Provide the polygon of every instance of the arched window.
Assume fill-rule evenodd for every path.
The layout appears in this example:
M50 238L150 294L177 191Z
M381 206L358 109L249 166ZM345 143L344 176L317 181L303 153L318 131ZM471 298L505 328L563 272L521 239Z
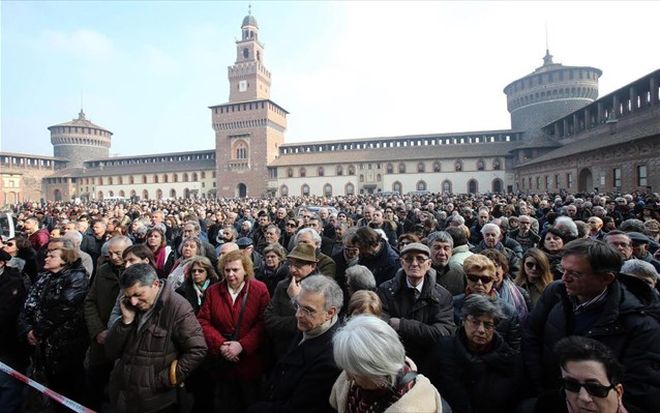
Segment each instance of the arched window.
M401 194L402 192L402 185L399 181L395 181L392 186L392 191Z
M324 185L324 190L323 188L324 196L327 197L332 197L333 189L331 184L328 183Z
M158 183L159 182L159 178L158 175L153 175L153 181L154 183Z
M162 195L163 195L162 191L160 188L156 190L156 198L157 200L161 200L162 199Z
M343 167L340 165L339 164L336 168L336 175L338 176L342 176L343 174Z
M192 175L192 181L194 182L198 181L198 176L196 172L193 172Z
M433 172L438 173L436 172L441 172L441 163L439 161L435 161L433 165Z
M113 184L113 179L111 175L109 178L108 176L108 184L111 185Z
M109 191L108 195L111 197L115 196L114 195L114 192L113 191Z
M353 165L349 165L348 170L348 174L351 175L355 175L355 166Z
M103 185L103 177L99 177L99 185ZM144 178L146 179L146 177ZM146 180L145 181L146 184Z
M324 177L324 169L321 165L319 168L318 166L317 172L318 176L322 177L323 175Z
M406 172L406 168L405 163L402 162L398 164L398 172L400 173L404 173Z
M288 196L288 187L286 185L282 185L280 188L280 196L284 197Z
M386 167L386 173L391 174L395 173L392 171L394 171L393 166L391 163L388 163Z
M173 174L173 182L176 182L174 183L178 182L178 176L175 172L175 174Z
M169 179L169 176L166 174L164 174L162 178L162 180L164 183L168 183Z
M469 194L476 194L478 191L478 184L476 180L472 179L470 179L467 184L467 190Z
M492 192L495 193L500 193L502 192L503 184L502 180L498 178L497 178L492 181Z
M345 186L345 191L346 195L354 195L355 189L353 184L351 183L347 183Z
M148 176L144 175L142 177L142 183L145 184L147 183L147 177Z
M361 174L359 176L359 182L362 182L360 183L364 182L364 176L365 175Z
M479 159L476 164L477 170L479 171L483 171L485 168L485 164L483 160L481 159Z
M119 196L121 197L125 197L125 192L124 190L120 190L119 192Z
M129 184L134 184L134 177L135 176L131 175L129 177Z
M447 180L444 180L442 184L442 192L447 194L452 193L452 185L451 181Z
M123 178L124 177L120 176L118 178L118 184L121 184L119 185L123 184Z
M417 165L417 172L420 173L424 173L425 171L425 164L423 162L419 162Z
M306 177L306 169L304 168L300 168L299 171L299 176L302 177Z
M501 168L501 163L499 159L495 159L493 162L493 170L500 170Z
M304 196L309 196L310 192L310 188L309 185L305 184L304 183L301 187L301 195Z
M293 170L292 168L288 168L287 171L287 176L288 178L292 178L293 176Z
M189 178L188 174L186 173L184 173L183 176L183 182L188 182Z
M425 181L421 180L417 182L416 186L416 190L419 191L426 191L427 189L427 185Z
M142 198L143 200L147 200L149 199L149 195L148 190L144 189L142 192Z
M176 190L172 188L170 191L170 197L175 199L176 197Z
M243 57L247 59L249 56L249 50L248 48L244 48L242 52L243 53Z
M463 165L461 160L457 160L455 163L455 171L460 172L463 170Z
M241 140L241 141L236 142L234 145L234 149L233 153L234 159L239 160L244 160L248 159L248 148L246 142Z

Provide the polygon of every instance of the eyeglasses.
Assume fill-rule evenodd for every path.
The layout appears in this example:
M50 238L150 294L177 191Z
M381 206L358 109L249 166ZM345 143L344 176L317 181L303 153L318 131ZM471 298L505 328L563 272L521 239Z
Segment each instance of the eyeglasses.
M195 274L200 273L206 273L206 270L204 269L193 269L192 268L191 273Z
M13 242L8 242L4 245L11 247L15 246L15 243Z
M616 387L615 383L608 386L605 386L599 383L595 382L588 382L582 383L576 380L569 378L562 378L562 386L564 390L573 393L579 393L580 388L584 387L588 394L595 397L602 398L606 397L610 391Z
M482 284L487 284L493 281L492 277L488 276L479 275L473 274L467 274L467 276L468 280L474 283L481 281Z
M285 224L289 227L295 227L298 225L295 223L291 223L292 222Z
M525 267L529 269L534 269L538 267L538 264L534 262L525 262Z
M305 306L301 306L295 299L291 301L296 312L296 314L299 310L304 316L311 317L318 311L310 307Z
M402 261L406 263L407 264L411 264L415 262L422 264L428 261L429 259L430 258L421 256L413 257L408 257L410 256L402 258Z
M495 327L495 323L486 321L479 320L475 318L472 316L467 316L466 319L473 327L478 328L478 327L483 325L484 329L488 331L492 331Z
M563 268L560 264L557 268L559 272L566 276L577 279L581 278L588 274L571 270L567 270Z

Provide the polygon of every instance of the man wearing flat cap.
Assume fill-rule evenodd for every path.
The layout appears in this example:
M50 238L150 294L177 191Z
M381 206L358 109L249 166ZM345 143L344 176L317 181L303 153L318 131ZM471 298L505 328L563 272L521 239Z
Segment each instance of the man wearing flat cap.
M288 277L279 282L276 287L270 302L265 311L264 316L266 328L272 339L275 356L277 360L285 353L292 339L297 333L297 322L295 316L295 309L291 301L300 293L300 282L308 276L318 274L318 261L314 245L300 243L287 255L288 271Z
M431 268L430 249L422 243L411 243L402 248L400 261L402 267L393 278L381 284L378 289L378 294L382 302L383 312L389 323L398 333L404 343L407 355L419 364L423 362L429 348L439 337L452 335L456 329L453 319L453 300L451 294L443 287L436 283L436 272Z
M631 239L632 243L632 249L633 257L647 262L651 264L655 267L656 271L660 272L660 262L652 257L654 256L649 252L649 246L652 240L644 234L639 232L628 232L627 235Z

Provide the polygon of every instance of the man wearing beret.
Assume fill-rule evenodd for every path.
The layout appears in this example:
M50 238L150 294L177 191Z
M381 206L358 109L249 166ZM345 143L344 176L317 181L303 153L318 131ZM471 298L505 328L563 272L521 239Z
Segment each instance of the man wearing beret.
M421 243L412 243L402 248L400 261L402 267L393 278L381 284L377 290L383 306L383 312L389 323L398 333L404 343L407 355L419 364L423 362L428 349L439 337L453 335L455 328L453 317L453 300L451 294L443 287L436 283L435 271L431 269L430 251L428 247Z

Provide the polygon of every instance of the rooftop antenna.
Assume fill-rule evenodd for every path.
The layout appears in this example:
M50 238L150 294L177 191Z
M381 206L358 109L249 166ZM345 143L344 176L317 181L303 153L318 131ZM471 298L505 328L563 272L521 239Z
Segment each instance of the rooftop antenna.
M554 57L550 54L549 50L548 29L548 25L546 20L545 25L545 37L546 49L546 53L543 59L544 63L544 66L553 64L554 63L552 59Z

